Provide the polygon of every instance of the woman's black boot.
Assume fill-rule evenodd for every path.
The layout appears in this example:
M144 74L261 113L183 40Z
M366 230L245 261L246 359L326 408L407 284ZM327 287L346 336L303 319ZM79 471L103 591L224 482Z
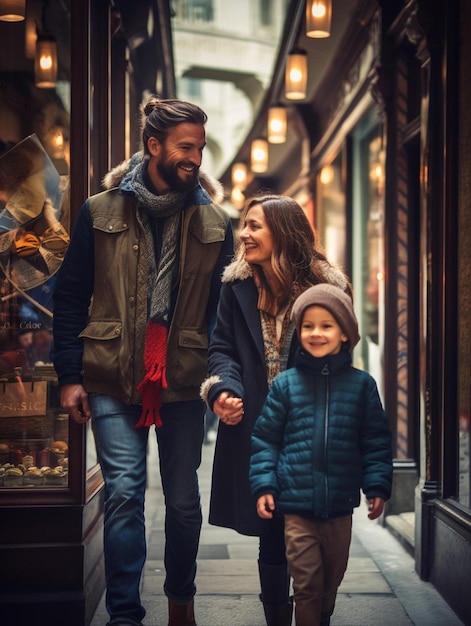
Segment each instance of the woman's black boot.
M293 610L293 602L289 595L290 582L290 578L286 564L280 565L275 565L258 562L261 590L260 598L263 604L267 626L291 626Z

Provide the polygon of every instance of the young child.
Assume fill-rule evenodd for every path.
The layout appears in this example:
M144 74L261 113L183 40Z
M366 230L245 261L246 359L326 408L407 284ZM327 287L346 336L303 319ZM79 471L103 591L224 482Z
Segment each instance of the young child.
M333 612L338 588L346 570L350 546L353 509L360 504L360 488L369 502L369 519L378 519L391 492L392 472L391 434L374 379L368 373L352 367L351 352L359 340L358 325L350 297L339 288L328 284L319 284L306 290L294 303L291 315L301 343L296 356L295 367L284 371L275 378L260 415L253 428L250 479L252 493L257 499L257 512L260 517L269 519L278 514L284 515L286 550L290 573L293 579L296 626L328 626Z

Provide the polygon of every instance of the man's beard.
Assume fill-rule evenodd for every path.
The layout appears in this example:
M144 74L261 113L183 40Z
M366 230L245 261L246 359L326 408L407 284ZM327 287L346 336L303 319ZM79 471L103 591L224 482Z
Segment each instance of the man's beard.
M178 172L178 165L168 165L166 161L162 161L155 166L161 178L165 181L172 191L188 191L194 188L198 181L199 168L195 167L191 177L184 180L179 177Z

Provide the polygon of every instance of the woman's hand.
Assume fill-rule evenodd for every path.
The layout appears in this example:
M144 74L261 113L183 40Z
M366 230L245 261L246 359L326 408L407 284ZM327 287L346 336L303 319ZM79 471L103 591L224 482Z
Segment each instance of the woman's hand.
M269 519L273 518L273 513L275 509L275 504L274 499L272 494L264 494L257 499L257 512L260 518Z
M219 394L219 395L213 404L213 411L225 425L237 425L242 420L244 412L243 399L234 397L230 392L224 391Z

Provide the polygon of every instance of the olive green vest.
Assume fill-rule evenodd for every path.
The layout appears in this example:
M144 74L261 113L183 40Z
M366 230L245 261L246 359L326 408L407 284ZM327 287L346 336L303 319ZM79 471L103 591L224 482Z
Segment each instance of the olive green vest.
M137 202L134 196L122 194L115 188L96 195L90 199L90 208L95 240L95 268L94 287L89 323L81 334L84 340L84 386L88 392L102 393L116 397L129 404L140 403L140 397L135 389L144 376L143 358L147 319L148 266L145 257L145 233L137 212ZM166 370L168 388L163 391L163 402L198 399L200 385L207 373L207 351L208 345L207 306L212 276L226 233L228 217L217 204L191 205L184 211L181 230L178 291L173 315L169 329Z

